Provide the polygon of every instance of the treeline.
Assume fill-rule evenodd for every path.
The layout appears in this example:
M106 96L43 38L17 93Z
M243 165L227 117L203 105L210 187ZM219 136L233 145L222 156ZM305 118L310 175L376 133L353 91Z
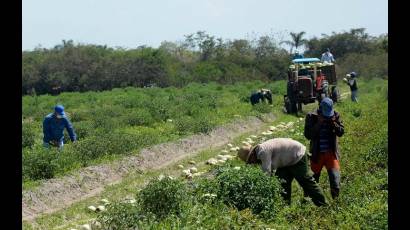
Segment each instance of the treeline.
M172 86L181 87L191 82L207 83L212 81L225 84L241 81L257 80L268 81L286 78L286 72L292 53L279 45L284 41L279 41L273 36L267 35L252 39L246 39L224 40L208 34L202 31L186 36L183 41L177 42L164 41L158 48L140 46L134 49L112 48L106 46L85 44L74 44L71 40L65 41L51 49L37 48L32 51L23 51L22 56L22 94L57 94L64 91L98 91L130 86L141 87L157 86L161 87ZM363 28L330 35L324 35L320 38L314 37L308 40L302 38L303 34L286 42L291 45L291 49L306 46L305 56L314 57L319 57L324 50L329 47L334 55L342 71L351 71L352 68L364 76L371 77L387 77L387 34L376 37L369 36Z

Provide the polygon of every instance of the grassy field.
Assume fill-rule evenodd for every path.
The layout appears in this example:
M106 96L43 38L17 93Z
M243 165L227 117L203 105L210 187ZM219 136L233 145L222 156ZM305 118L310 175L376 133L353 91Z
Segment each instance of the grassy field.
M37 181L63 175L75 169L116 159L125 155L138 154L140 149L156 144L174 140L196 133L207 133L217 126L231 121L236 118L246 116L258 116L272 111L281 105L285 82L279 81L268 85L261 82L253 82L224 86L216 84L192 84L181 89L173 88L128 88L102 92L72 93L66 93L56 96L23 96L23 146L23 185L25 189L35 186ZM54 106L59 103L63 104L78 136L78 142L75 146L68 141L62 153L45 150L42 146L42 121L45 115L52 112ZM271 88L274 94L274 108L270 107L265 104L252 107L247 100L251 92L262 87ZM69 140L67 132L64 140Z
M292 186L292 204L288 206L284 205L274 196L276 192L272 191L273 206L265 207L260 214L255 207L244 208L235 206L235 199L242 199L228 194L226 183L233 189L249 188L266 195L267 186L277 186L273 181L267 182L265 177L259 174L259 168L245 167L244 163L234 159L221 166L211 166L204 164L204 161L219 154L226 148L210 149L203 152L193 158L185 159L163 169L146 172L142 174L133 173L118 184L109 186L99 195L79 202L63 210L37 218L34 222L24 222L23 229L71 229L97 218L106 228L123 229L138 227L142 229L265 229L269 228L280 229L387 229L387 189L388 185L387 176L387 119L387 81L377 79L367 82L359 82L359 104L351 103L349 96L341 102L336 104L335 108L340 114L345 126L345 135L339 139L341 151L341 196L334 202L330 196L327 173L323 170L320 183L331 206L322 208L315 207L311 202L303 202L303 190L294 182ZM294 127L273 132L273 137L292 137L308 146L308 142L303 135L303 122L296 117L283 114L280 109L282 92L277 89L273 111L278 116L274 123L266 124L267 129L271 124L277 127L280 123L294 122ZM241 85L223 88L224 93L230 92L238 98L234 104L243 105L242 110L236 110L227 103L224 108L230 112L225 121L235 114L248 114L252 112L250 106L241 101ZM195 177L191 181L186 181L177 165L182 164L186 168L190 160L198 162L196 166L199 172L205 172L205 176ZM171 203L163 202L157 208L165 207L171 211L165 215L153 215L156 209L152 208L147 211L147 201L168 196ZM104 212L98 214L87 210L87 206L97 204L101 198L107 198L111 203ZM256 142L261 141L261 133L246 133L231 143L237 147L249 135L257 135ZM238 175L242 177L252 177L255 183L245 184L236 179ZM47 108L62 99L46 99L43 108ZM176 180L160 180L156 179L160 174L174 176ZM127 198L134 198L138 201L134 205L120 202ZM203 193L214 193L218 195L213 199L203 199ZM316 105L312 104L305 107L305 112L314 109ZM272 83L274 90L280 86L284 82ZM34 119L41 119L41 112L37 116L33 113L25 112L33 115ZM25 101L26 105L33 103L34 99L30 98ZM343 86L341 91L348 92L347 88ZM237 171L232 171L237 166L242 168ZM251 88L249 84L246 94L247 96ZM71 112L76 108L70 104ZM217 91L218 85L211 85L215 89Z

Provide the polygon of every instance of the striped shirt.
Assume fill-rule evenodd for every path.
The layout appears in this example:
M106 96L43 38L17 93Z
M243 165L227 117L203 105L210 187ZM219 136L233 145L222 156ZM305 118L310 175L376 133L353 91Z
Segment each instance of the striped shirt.
M331 130L331 126L329 122L325 122L321 124L319 135L319 148L320 152L326 152L330 150L331 149L330 144Z

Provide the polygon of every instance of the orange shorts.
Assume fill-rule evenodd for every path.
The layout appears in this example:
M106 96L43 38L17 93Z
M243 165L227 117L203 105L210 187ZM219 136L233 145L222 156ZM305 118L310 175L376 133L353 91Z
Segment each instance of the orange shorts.
M323 167L324 166L325 166L327 170L335 169L339 171L340 169L339 162L336 158L336 154L334 152L328 151L330 152L319 153L317 162L310 162L312 171L316 174L320 173Z

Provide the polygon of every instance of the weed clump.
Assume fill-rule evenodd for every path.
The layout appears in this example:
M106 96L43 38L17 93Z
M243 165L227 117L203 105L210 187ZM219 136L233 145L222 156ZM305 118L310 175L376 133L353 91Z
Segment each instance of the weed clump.
M151 213L160 218L163 218L171 214L180 215L187 200L187 189L185 184L181 180L173 179L166 177L160 179L156 179L149 182L149 184L138 193L138 202L142 210L147 213Z
M218 197L224 201L224 203L235 206L239 211L247 208L251 209L254 213L259 214L259 213L271 215L272 216L283 204L282 198L280 196L282 189L280 182L275 176L270 177L265 174L258 167L248 166L249 167L244 167L239 171L232 168L227 168L220 171L216 177L219 185Z

